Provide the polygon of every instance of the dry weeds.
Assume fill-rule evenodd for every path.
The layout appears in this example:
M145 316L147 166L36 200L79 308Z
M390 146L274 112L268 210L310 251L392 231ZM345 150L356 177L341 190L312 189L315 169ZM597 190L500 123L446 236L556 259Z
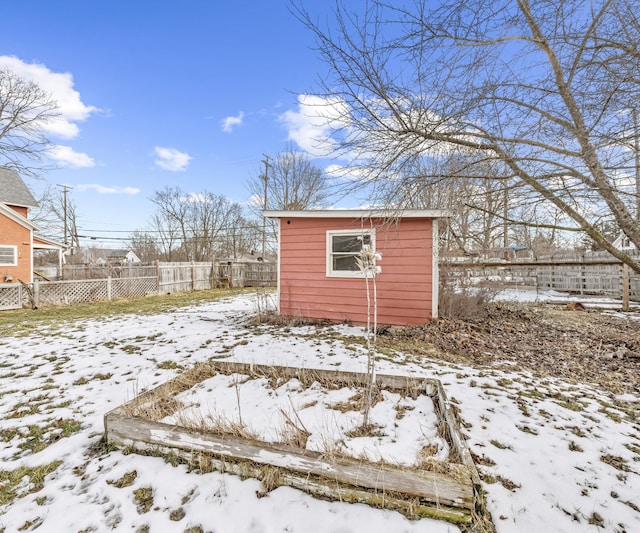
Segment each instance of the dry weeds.
M640 393L640 321L610 316L594 310L582 310L539 304L501 304L487 306L487 315L481 318L441 318L419 328L387 328L378 339L379 351L396 351L479 367L504 368L511 371L515 368L543 377L551 376L581 382L591 383L614 393Z

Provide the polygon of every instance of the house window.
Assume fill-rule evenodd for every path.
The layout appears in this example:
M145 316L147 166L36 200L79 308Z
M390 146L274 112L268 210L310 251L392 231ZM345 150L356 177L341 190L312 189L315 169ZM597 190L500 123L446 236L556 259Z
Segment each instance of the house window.
M7 266L17 266L17 246L6 245L4 246L0 246L0 265Z
M356 259L365 248L375 249L375 232L372 230L362 230L358 231L350 230L338 230L334 231L327 231L327 266L326 275L330 277L364 277L358 266Z

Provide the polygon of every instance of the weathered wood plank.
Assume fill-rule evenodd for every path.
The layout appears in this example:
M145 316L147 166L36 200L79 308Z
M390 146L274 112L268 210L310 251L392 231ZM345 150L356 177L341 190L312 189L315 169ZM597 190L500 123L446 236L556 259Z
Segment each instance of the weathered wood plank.
M434 379L437 393L434 397L434 401L439 412L446 424L449 440L453 446L460 461L469 471L472 480L475 485L480 486L480 479L469 450L462 438L458 430L458 425L455 415L452 410L443 387L440 381Z
M367 384L368 380L367 374L363 372L349 372L309 368L298 368L274 365L267 365L226 361L213 361L206 364L221 372L231 372L257 374L268 377L273 376L282 376L288 379L295 378L308 378L331 382L348 386L363 386ZM424 390L425 378L415 378L398 375L376 374L376 383L382 388L396 391L413 390Z
M411 518L433 518L462 524L472 522L473 515L470 509L435 505L415 499L406 499L400 494L396 495L383 491L375 492L339 484L323 478L314 478L279 469L275 481L270 481L271 489L281 486L289 486L319 497L325 499L350 503L362 503L377 507L399 511ZM149 451L178 457L192 464L197 464L206 472L214 470L224 473L228 472L245 478L250 476L262 481L269 474L268 467L246 462L231 462L222 458L217 458L206 452L196 452L183 449L151 445L132 440L125 444L142 452Z
M219 436L167 424L126 416L111 412L105 418L107 440L117 445L126 445L162 446L175 449L203 452L234 461L249 461L257 464L274 466L305 475L309 475L349 485L380 491L396 492L423 499L441 505L465 508L473 508L473 490L471 479L458 479L436 472L402 469L385 465L366 463L354 459L339 457L325 459L321 453L281 445L227 436Z

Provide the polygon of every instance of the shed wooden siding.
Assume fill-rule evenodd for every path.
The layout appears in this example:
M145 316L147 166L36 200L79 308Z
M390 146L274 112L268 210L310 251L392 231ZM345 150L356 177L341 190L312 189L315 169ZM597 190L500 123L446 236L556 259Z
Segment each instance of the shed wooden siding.
M0 283L5 281L6 276L11 276L14 282L21 280L25 282L32 282L32 262L31 231L20 224L0 214L0 245L17 246L17 266L0 265Z
M287 316L301 316L314 319L347 320L361 324L367 322L367 304L365 280L361 278L326 277L326 231L331 230L354 230L369 229L372 224L376 231L376 249L384 255L379 263L383 272L377 276L378 323L393 325L421 325L432 319L432 242L433 238L432 219L424 218L408 218L388 226L377 220L361 222L352 218L280 218L280 280L279 285L280 313Z

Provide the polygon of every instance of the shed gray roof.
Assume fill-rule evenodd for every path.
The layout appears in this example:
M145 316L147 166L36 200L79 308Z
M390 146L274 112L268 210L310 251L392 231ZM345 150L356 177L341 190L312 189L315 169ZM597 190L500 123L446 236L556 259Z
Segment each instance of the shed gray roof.
M38 207L38 204L31 192L17 172L11 169L0 167L0 202L9 205L27 207Z

